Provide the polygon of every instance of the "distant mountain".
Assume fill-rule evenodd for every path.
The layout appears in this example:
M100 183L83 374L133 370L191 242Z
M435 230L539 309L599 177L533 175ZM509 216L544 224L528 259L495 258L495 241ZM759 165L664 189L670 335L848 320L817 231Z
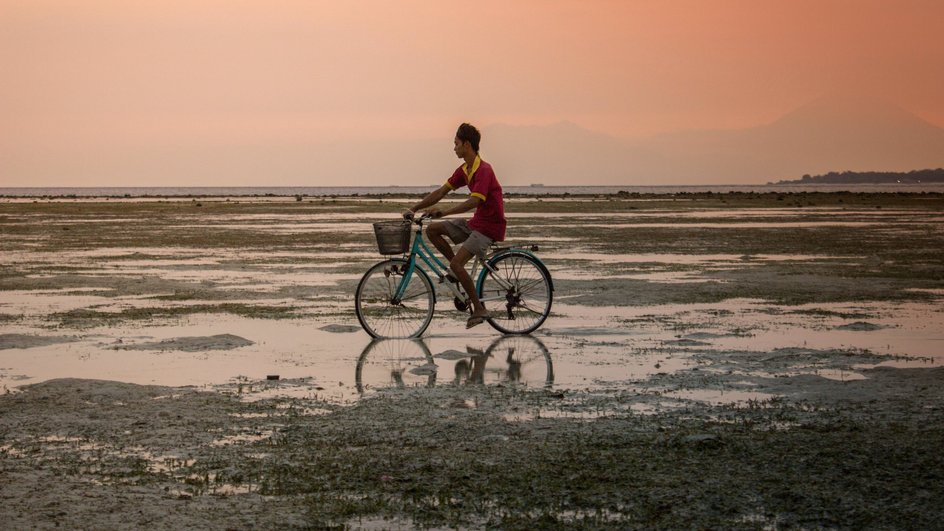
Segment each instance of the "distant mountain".
M539 184L556 185L570 185L616 183L632 184L632 179L641 176L633 166L645 160L647 168L654 166L651 161L658 159L658 155L649 151L643 146L635 146L622 139L582 128L567 121L541 126L517 126L498 124L484 128L481 150L485 158L493 163L502 182L517 185Z
M827 97L807 104L768 125L737 131L710 131L667 135L652 140L658 151L677 154L684 166L678 169L687 173L701 170L720 176L725 175L730 182L757 182L769 177L792 177L835 170L866 171L903 171L944 165L944 130L917 117L890 103L874 99Z
M504 182L510 179L517 185L535 183L562 185L583 183L618 184L679 184L703 182L730 184L754 184L834 171L866 171L895 172L944 167L944 129L927 122L891 103L877 99L831 96L811 102L769 124L746 129L694 131L666 134L636 141L629 141L587 130L567 122L548 125L523 127L496 125L483 130L483 154L496 165Z

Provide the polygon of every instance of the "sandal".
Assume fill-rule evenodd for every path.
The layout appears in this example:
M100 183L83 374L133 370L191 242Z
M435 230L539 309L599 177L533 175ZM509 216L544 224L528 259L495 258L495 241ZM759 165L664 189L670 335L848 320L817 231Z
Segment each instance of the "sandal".
M481 324L486 320L487 316L485 315L472 315L467 321L466 325L466 329L469 329L473 327L477 326Z

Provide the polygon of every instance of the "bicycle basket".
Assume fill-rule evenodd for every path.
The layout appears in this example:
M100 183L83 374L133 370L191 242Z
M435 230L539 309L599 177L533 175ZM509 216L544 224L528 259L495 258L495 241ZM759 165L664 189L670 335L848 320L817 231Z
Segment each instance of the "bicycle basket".
M373 223L374 230L380 254L387 255L404 254L408 250L411 238L411 225L410 221L402 220L404 221L386 221Z

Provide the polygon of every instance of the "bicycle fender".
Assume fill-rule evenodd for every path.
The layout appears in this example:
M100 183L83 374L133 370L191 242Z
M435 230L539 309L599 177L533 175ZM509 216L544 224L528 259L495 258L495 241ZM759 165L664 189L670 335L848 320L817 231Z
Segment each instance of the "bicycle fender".
M548 278L549 288L553 293L554 285L553 279L544 263L533 253L527 250L515 248L495 255L489 258L487 262L490 266L496 260L502 257L510 255L526 256L534 260L537 265ZM489 269L483 267L476 281L476 292L480 292L480 287Z

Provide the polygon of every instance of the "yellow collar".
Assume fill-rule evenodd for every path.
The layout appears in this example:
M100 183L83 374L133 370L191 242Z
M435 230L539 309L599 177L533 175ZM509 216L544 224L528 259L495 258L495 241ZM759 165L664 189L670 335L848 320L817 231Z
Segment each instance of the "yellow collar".
M471 170L468 168L468 164L463 164L463 171L466 177L467 184L471 183L472 177L479 168L481 163L480 157L477 154L473 162Z

